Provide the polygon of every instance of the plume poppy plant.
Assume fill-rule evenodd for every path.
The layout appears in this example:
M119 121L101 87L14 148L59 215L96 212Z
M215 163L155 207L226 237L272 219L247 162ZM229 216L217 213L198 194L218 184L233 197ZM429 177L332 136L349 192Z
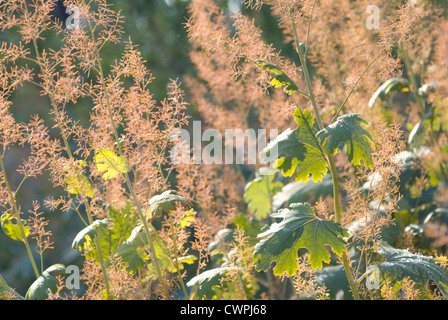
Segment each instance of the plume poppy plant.
M0 2L0 207L2 235L0 261L0 299L110 299L243 299L446 299L448 282L446 229L448 168L447 155L446 6L433 1L377 1L379 28L368 28L370 1L316 0L248 0L241 3L240 10L230 13L228 1L191 0L180 26L185 29L186 41L177 41L166 26L175 20L136 21L139 26L161 27L154 37L164 44L172 41L189 47L175 48L191 63L182 72L163 71L176 77L161 86L145 58L145 40L128 34L127 13L106 0L68 0L61 2L69 15L67 22L54 18L57 2L41 0L9 0ZM172 155L179 141L172 137L180 130L196 131L192 121L200 121L199 131L214 130L224 135L231 129L247 132L281 132L261 148L263 137L257 135L257 148L246 148L247 136L234 146L233 139L216 141L204 139L183 151L192 154L213 150L214 155L233 150L226 163L174 161ZM13 256L23 254L33 276L23 285L3 269L15 268ZM156 100L154 91L163 86L164 98ZM165 46L161 45L158 54L171 57ZM23 112L24 101L37 108ZM70 228L67 232L61 219L69 220ZM177 1L168 4L176 12ZM262 150L255 156L251 150Z

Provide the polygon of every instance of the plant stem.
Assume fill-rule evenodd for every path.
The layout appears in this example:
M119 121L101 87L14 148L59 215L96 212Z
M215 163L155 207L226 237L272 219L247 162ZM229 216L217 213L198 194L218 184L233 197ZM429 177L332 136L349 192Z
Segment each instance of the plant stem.
M418 92L418 86L416 78L414 73L412 69L412 63L409 56L406 46L403 42L400 42L400 53L403 59L404 64L405 64L411 87L412 92L413 91L422 116L422 118L425 114L425 104L422 98ZM435 137L432 124L429 127L429 134L431 142L443 155L444 152L437 138ZM445 160L441 160L439 167L443 176L445 183L448 184L448 175L447 170L448 166Z
M35 261L33 257L31 249L26 236L25 231L16 202L15 195L12 191L8 179L6 175L6 170L3 159L3 156L0 156L0 163L1 169L3 173L3 179L6 185L8 193L12 203L12 208L16 219L19 226L22 238L25 245L26 249L28 255L34 271L37 280L40 276L40 275Z
M110 293L110 285L107 270L104 263L104 259L99 239L99 236L95 236L97 237L94 237L95 245L97 250L99 262L101 267L103 276L105 283L107 296L108 300L112 298L111 294ZM93 225L93 218L88 201L84 201L86 209L89 225Z
M101 265L103 276L105 282L106 290L108 298L110 297L110 286L107 271L104 265L104 260L100 246L98 238L95 238L95 244L98 254L99 260ZM74 160L74 158L69 145L67 138L65 134L62 126L60 122L57 122L57 126L61 133L62 139L64 144L64 148L68 155L71 160ZM32 41L36 57L36 62L42 72L44 69L41 63L40 51L37 42L37 38L33 37ZM57 105L55 100L53 94L49 93L50 102L55 111L57 111ZM87 211L89 206L87 201L83 196L83 201ZM24 8L27 15L29 15L28 8L24 0ZM90 211L88 213L89 221L91 225L93 221ZM82 217L80 216L83 221Z
M333 118L330 123L330 124L334 122L338 116L339 112L343 109L348 100L361 80L370 68L377 60L386 50L384 47L370 62L363 71L351 88L349 92L344 100L336 112Z
M339 198L339 184L337 176L337 172L333 157L330 153L327 156L329 164L333 182L333 197L334 201L335 221L337 223L341 223L341 210ZM351 270L348 258L345 251L344 253L343 251L342 258L344 268L353 296L355 300L360 300L360 298Z
M129 190L134 203L136 206L139 217L142 222L149 245L150 249L151 258L155 266L157 275L160 281L165 298L168 298L168 291L163 281L162 274L158 260L156 254L153 240L150 231L149 226L144 215L139 201L132 186L128 175L125 172L125 179L127 186Z
M183 279L180 271L178 254L177 251L177 247L176 234L173 219L171 214L170 216L170 224L172 233L174 250L174 254L176 262L176 264L175 268L176 268L180 283L181 287L186 299L189 300L189 298Z
M306 58L300 49L296 26L291 11L290 13L290 17L293 34L296 46L296 50L299 55L305 80L307 84L309 96L315 113L317 122L321 131L324 127L323 121L319 111L314 94L310 75L307 66ZM334 200L335 222L340 224L341 220L341 209L339 199L339 186L336 167L334 162L333 155L327 153L327 157L333 182L333 196ZM349 261L345 251L342 255L343 264L349 284L355 300L361 300L356 285L354 281L349 262ZM309 22L311 24L311 17ZM367 71L365 70L363 74Z
M137 209L138 214L140 219L141 220L148 240L151 258L155 266L157 275L160 281L165 298L168 298L168 291L163 281L162 274L158 260L156 255L153 241L150 232L149 227L140 204L130 180L128 174L124 173L126 184L132 197L134 203ZM109 99L108 92L105 82L105 78L101 62L100 52L96 42L96 38L94 32L90 19L87 19L89 28L91 34L93 45L93 49L95 54L95 58L97 63L100 80L103 90L106 101L106 107L113 131L113 135L115 139L117 146L118 151L120 156L123 156L123 152L120 144L117 127L113 115L110 105ZM83 0L84 6L86 2Z
M323 121L318 108L317 101L316 101L312 86L311 78L308 69L305 56L300 49L299 45L299 41L296 28L295 22L291 12L290 13L290 17L293 34L296 46L296 50L299 56L302 68L303 73L308 89L308 95L311 101L314 111L319 128L321 131L324 127Z

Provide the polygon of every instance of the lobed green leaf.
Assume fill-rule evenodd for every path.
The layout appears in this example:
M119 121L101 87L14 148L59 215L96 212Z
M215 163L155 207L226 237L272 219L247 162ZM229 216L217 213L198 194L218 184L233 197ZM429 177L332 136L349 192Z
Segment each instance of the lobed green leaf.
M321 181L328 171L328 166L326 157L321 146L316 137L317 131L314 127L314 117L308 109L303 112L297 108L294 113L295 120L298 126L295 130L288 129L281 134L274 140L270 142L266 148L264 148L259 157L263 160L270 156L271 153L276 151L278 159L274 163L273 167L282 172L283 176L289 177L294 176L296 181L307 182L311 178L314 182Z
M365 166L373 168L371 152L375 147L372 137L368 131L364 129L361 125L368 125L368 123L357 114L347 114L340 117L333 123L328 126L317 133L317 137L322 146L324 146L330 154L336 154L338 151L341 143L345 143L347 150L347 154L350 162L351 162L356 166L361 166L361 160L363 160Z
M329 263L331 255L326 248L327 244L332 247L334 252L339 255L346 251L345 242L342 237L348 237L348 232L338 223L318 218L315 214L314 210L309 203L297 203L292 205L287 209L280 209L278 213L271 215L275 218L282 218L281 222L272 224L268 230L257 236L262 239L255 247L254 257L257 257L257 267L261 270L266 270L270 268L271 263L275 261L276 265L273 270L275 275L282 275L286 272L289 276L293 275L299 266L297 261L298 257L298 249L305 248L310 252L309 261L313 269L318 269L322 268L324 262Z
M431 280L436 284L443 296L447 299L448 297L448 272L444 269L435 263L435 261L430 257L412 253L407 250L397 249L392 247L385 243L381 243L379 253L387 260L377 265L380 272L381 279L385 280L389 280L392 284L405 278L410 277L411 280L415 281L421 290L425 291L427 283Z

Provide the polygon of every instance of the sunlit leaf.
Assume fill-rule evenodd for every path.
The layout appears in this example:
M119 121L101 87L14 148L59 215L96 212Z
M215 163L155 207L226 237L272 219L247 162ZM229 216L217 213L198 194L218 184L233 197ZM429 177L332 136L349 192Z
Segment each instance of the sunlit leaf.
M130 273L135 273L137 270L146 266L148 267L148 273L152 274L153 278L157 278L157 273L154 266L151 262L151 258L147 249L149 242L146 234L142 225L139 225L132 231L131 236L122 243L114 252L114 254L122 259ZM193 255L181 256L177 258L169 251L164 240L160 237L154 229L150 229L151 238L153 242L155 253L158 260L159 266L162 272L167 271L173 273L177 272L177 267L182 270L184 268L184 264L193 264L197 258ZM110 264L110 259L107 259L106 264Z
M22 241L25 239L24 238L20 229L20 225L17 222L17 220L15 216L11 214L5 213L0 217L1 225L2 228L5 234L12 239L16 241ZM26 221L22 219L21 221L23 226L25 237L28 237L30 232L30 228L26 226Z
M169 250L165 241L155 232L151 233L153 241L156 257L157 257L161 270L166 271L173 273L177 273L178 269L183 270L184 268L184 264L192 264L197 258L191 255L182 257L176 258L174 254ZM157 278L157 273L156 273L154 264L151 262L148 266L148 271L152 274L154 278Z
M64 164L66 190L71 194L83 194L88 197L93 197L93 188L91 183L89 179L85 175L80 172L74 172L68 168L68 164ZM83 161L77 161L75 165L79 168L85 167L87 164Z
M127 157L117 156L113 150L109 149L99 149L95 151L94 161L97 169L100 173L103 172L103 178L107 180L112 178L122 173L130 172L130 168Z
M314 117L309 110L302 111L296 108L294 116L298 126L295 130L288 129L281 134L274 140L270 142L266 148L264 148L260 155L261 159L265 159L272 156L271 153L276 151L278 159L274 163L273 167L282 172L283 176L289 177L294 176L295 180L305 182L310 178L315 182L322 180L324 175L328 173L327 160L316 137L317 131L314 127Z
M191 209L184 214L183 214L178 222L177 227L181 229L184 229L191 226L196 220L195 215L196 217L197 212L196 212L192 209Z
M152 197L148 202L150 206L152 214L160 214L163 212L169 212L176 209L176 203L180 203L184 206L189 206L190 202L182 196L175 194L173 190L167 190L161 194Z
M81 252L93 247L94 236L97 236L97 228L107 228L112 219L107 218L105 219L95 221L90 225L86 227L78 233L72 243L72 247L73 249Z
M373 164L371 154L371 149L375 148L374 142L372 137L368 131L361 126L369 124L357 114L348 114L340 117L336 121L317 133L317 136L321 144L333 155L337 153L341 143L345 143L349 160L351 162L356 166L361 166L361 160L364 160L364 165L373 169Z
M115 255L120 257L127 267L130 273L135 273L139 269L144 267L149 259L149 254L145 251L145 247L148 242L145 234L143 231L143 227L144 226L140 225L133 229L131 234L129 238L124 241L114 252L114 256ZM107 265L109 263L109 259L106 262Z
M192 278L186 285L193 288L193 290L196 290L195 295L200 299L212 299L217 293L212 289L217 286L221 284L221 280L226 274L226 273L235 271L242 270L242 268L236 267L220 267L205 271L198 275Z
M390 96L393 92L408 92L410 88L409 86L409 82L407 79L401 78L393 78L388 80L384 83L378 88L370 99L368 104L369 108L373 108L377 99L379 99L383 100Z
M291 80L289 76L284 73L280 68L272 64L262 60L258 60L254 62L260 67L270 72L275 74L275 76L271 82L272 85L277 88L284 86L283 90L288 94L290 95L293 93L298 91L298 88L296 84Z
M85 175L79 174L80 175L76 175L68 176L65 181L66 186L67 190L70 194L84 194L88 197L93 197L93 191L92 186L89 180Z
M259 220L266 218L271 210L271 204L273 196L282 188L283 184L280 182L274 182L275 176L275 171L271 172L273 173L268 174L268 172L263 172L263 175L259 175L253 180L248 183L245 188L244 197L245 201L248 206L248 212L255 213L255 217Z
M257 259L258 268L262 270L266 270L270 268L271 263L275 261L274 274L281 275L286 272L289 276L293 275L299 266L297 262L299 249L305 248L310 252L309 261L313 269L319 269L323 266L322 262L330 263L330 254L326 248L327 245L332 247L334 252L339 255L346 251L344 237L348 236L347 232L340 224L330 221L318 218L310 204L306 203L293 204L287 209L282 209L272 215L275 218L282 218L281 222L272 224L268 230L258 235L261 241L256 245L254 254Z

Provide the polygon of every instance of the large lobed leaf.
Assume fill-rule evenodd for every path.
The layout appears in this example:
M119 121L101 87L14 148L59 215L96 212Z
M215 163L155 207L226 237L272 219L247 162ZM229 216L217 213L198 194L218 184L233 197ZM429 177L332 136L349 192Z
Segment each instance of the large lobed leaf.
M68 164L64 164L63 166L65 173L65 184L67 192L71 194L80 194L92 198L94 195L93 191L93 187L89 179L85 175L80 172L76 172L69 167ZM77 161L76 166L78 170L87 165L84 161Z
M186 285L193 288L195 292L195 296L201 299L212 299L216 294L213 287L220 285L221 281L224 277L229 271L235 271L242 270L242 268L236 267L219 267L205 271L198 275L192 278Z
M59 264L55 264L45 270L38 279L35 280L28 290L26 294L26 300L47 300L49 291L56 293L59 283L58 279L54 275L60 274L61 275L65 275L66 271L65 265Z
M375 146L372 137L368 131L361 126L369 124L357 114L348 114L340 117L336 121L320 131L317 134L319 141L327 150L331 154L336 154L341 143L345 143L349 160L356 166L361 166L361 160L364 160L364 165L373 169L373 164L371 155L371 151Z
M146 236L142 231L144 226L140 225L134 228L128 239L127 239L114 251L113 255L120 256L127 268L130 273L135 273L138 269L142 268L146 265L146 261L149 260L149 256L145 250L145 247L148 242ZM109 265L110 260L109 257L106 261L106 265Z
M298 268L298 249L305 248L310 252L309 261L313 269L319 269L323 266L322 261L329 263L331 257L326 247L328 245L332 247L334 252L339 255L346 251L345 242L342 237L348 237L348 232L338 223L318 218L315 214L314 210L309 203L297 203L292 205L287 209L280 209L278 213L271 215L275 218L282 218L282 222L272 224L268 230L258 235L262 240L256 245L254 254L257 259L258 268L262 270L267 270L273 261L277 261L273 271L277 275L282 275L285 271L289 276L293 275Z
M167 190L161 194L153 196L148 202L150 206L151 210L151 214L160 214L163 212L169 212L176 209L177 203L179 203L185 207L190 206L190 202L185 198L179 195L175 194L173 190Z
M310 180L304 183L300 181L295 181L291 182L283 187L273 198L272 205L272 210L276 211L281 208L286 207L293 203L304 202L308 202L315 203L322 197L333 194L333 183L331 175L326 174L322 181L316 182L316 183Z
M294 176L296 181L308 182L310 176L314 182L322 180L323 176L327 174L328 170L326 157L316 137L317 131L314 127L314 117L308 109L303 112L297 108L294 113L295 120L298 126L295 130L288 129L281 134L274 140L270 142L266 148L264 148L260 155L262 160L271 156L270 153L276 151L278 157L273 166L285 176L288 177Z
M130 273L136 273L141 268L148 264L150 256L147 252L146 247L148 247L148 239L145 233L142 225L138 225L132 232L129 238L124 241L114 252L113 255L121 258L125 264ZM189 255L176 258L169 250L164 240L157 234L156 230L152 229L150 231L152 241L154 245L155 253L162 271L167 271L173 273L177 272L177 266L180 270L184 270L184 264L192 264L197 259L195 256ZM151 262L148 266L149 273L156 277L156 271ZM106 259L106 265L110 265L111 259Z
M443 296L447 299L448 297L448 272L438 265L435 262L431 257L410 253L408 250L396 249L384 243L381 243L379 253L387 260L377 265L382 279L387 280L394 283L403 279L409 277L414 281L424 290L428 281L432 281L436 284Z

